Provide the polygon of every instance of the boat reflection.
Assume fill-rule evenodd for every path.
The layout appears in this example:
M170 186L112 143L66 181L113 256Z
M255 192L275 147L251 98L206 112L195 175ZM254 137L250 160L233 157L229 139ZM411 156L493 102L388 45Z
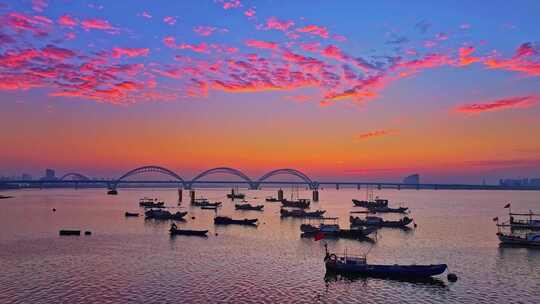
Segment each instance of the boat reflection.
M407 278L373 278L361 275L355 274L340 274L327 271L324 278L325 283L344 282L348 283L355 282L359 282L364 285L368 284L368 280L387 280L399 282L404 282L422 285L426 285L444 288L448 286L442 279L432 277L419 279Z

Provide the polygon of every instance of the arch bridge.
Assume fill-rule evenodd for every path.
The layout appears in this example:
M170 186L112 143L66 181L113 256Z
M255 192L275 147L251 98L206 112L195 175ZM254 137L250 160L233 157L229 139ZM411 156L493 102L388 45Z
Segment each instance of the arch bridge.
M110 189L116 189L118 185L125 179L129 177L141 174L148 173L158 173L175 178L178 181L183 184L185 183L184 179L177 174L173 171L163 167L150 165L151 166L145 166L133 169L127 172L112 182L109 186Z
M84 175L79 173L72 172L70 173L65 174L58 179L61 181L67 180L70 176L73 180L85 181L89 181L92 180L88 177Z
M191 189L194 183L198 181L202 178L209 175L216 174L228 174L233 175L239 177L244 181L241 181L248 184L250 188L252 188L253 182L248 176L241 171L240 170L228 167L216 167L218 168L213 168L202 172L193 178L191 181L184 183L185 188L187 189Z
M257 181L253 182L252 187L254 189L258 189L263 182L269 178L278 175L291 175L300 178L304 183L308 185L310 189L314 190L318 189L318 183L314 182L311 178L302 172L298 170L289 168L284 168L275 170L269 172L260 177Z

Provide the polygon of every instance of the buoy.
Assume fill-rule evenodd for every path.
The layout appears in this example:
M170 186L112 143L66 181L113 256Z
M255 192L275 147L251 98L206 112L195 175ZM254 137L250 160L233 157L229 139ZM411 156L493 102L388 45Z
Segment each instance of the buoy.
M192 215L191 219L195 219L194 215L193 217Z
M91 235L91 231L85 231L85 233L83 234L87 235Z
M56 208L53 208L52 211L55 212L56 212Z
M218 233L215 233L215 236L218 236Z
M450 273L447 275L447 279L451 282L456 282L458 278L456 274L452 273Z
M415 228L417 228L417 224L415 222L413 226Z

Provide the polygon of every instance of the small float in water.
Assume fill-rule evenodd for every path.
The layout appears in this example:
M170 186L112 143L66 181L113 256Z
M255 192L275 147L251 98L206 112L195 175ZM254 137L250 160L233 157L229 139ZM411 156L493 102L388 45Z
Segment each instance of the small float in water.
M279 202L283 201L279 199L271 196L267 197L265 199L266 202Z
M139 215L139 213L137 213L125 212L125 217L138 217Z

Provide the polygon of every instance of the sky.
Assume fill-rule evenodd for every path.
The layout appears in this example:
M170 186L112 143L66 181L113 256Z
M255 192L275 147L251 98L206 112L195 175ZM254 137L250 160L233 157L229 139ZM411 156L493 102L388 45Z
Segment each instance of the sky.
M187 179L208 168L223 166L236 168L254 177L277 168L297 168L316 180L398 181L408 174L419 173L423 182L497 183L499 178L540 177L540 1L406 1L272 1L222 0L164 1L0 0L0 176L27 172L40 177L45 168L55 168L58 173L77 172L90 176L114 177L141 165L161 165Z

